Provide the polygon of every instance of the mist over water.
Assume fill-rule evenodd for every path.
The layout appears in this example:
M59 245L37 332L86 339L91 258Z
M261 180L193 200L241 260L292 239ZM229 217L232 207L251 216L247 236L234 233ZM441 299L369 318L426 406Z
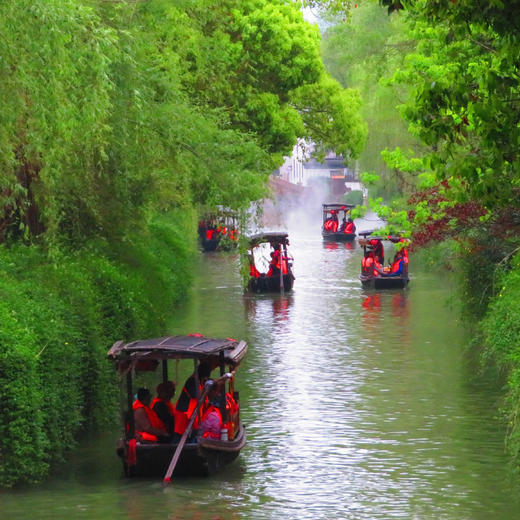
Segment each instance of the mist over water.
M280 210L283 220L271 224L289 232L296 279L293 292L283 294L243 295L235 253L200 254L194 289L185 303L174 311L173 335L196 331L210 336L246 339L250 349L237 374L236 388L240 391L241 416L247 428L248 442L237 461L226 471L208 479L176 479L167 490L155 479L125 480L114 449L118 430L83 442L68 464L60 467L55 477L46 483L0 494L3 515L7 518L174 520L231 519L353 519L512 520L519 510L518 483L509 473L503 446L504 432L496 412L501 393L494 383L478 376L478 368L465 353L468 334L446 301L457 297L444 277L430 272L410 259L411 284L407 290L369 291L362 288L359 279L362 250L357 243L323 243L320 232L322 199L318 197L307 202L288 203ZM358 230L378 228L375 216L356 221Z

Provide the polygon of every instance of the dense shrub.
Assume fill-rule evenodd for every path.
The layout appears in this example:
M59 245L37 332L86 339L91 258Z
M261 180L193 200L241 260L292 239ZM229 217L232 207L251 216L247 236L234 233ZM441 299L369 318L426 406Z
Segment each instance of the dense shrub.
M507 414L509 428L508 443L510 451L516 460L520 462L520 424L519 420L520 388L520 283L520 254L516 254L510 270L502 273L497 282L497 293L490 303L487 314L482 322L482 328L486 345L485 356L493 360L502 371L507 380L508 391L506 405L503 411Z
M191 222L189 216L170 215L152 222L145 237L121 244L121 249L106 251L101 244L90 244L80 251L60 252L50 261L44 251L35 246L0 247L0 318L2 325L0 332L0 485L9 486L21 481L36 481L45 475L51 463L62 459L84 429L105 425L117 418L118 395L113 371L106 359L106 352L115 340L157 335L167 332L169 318L173 305L189 282L190 249L187 244L194 244L194 237L185 232Z
M353 190L348 192L347 192L344 197L344 202L347 204L352 204L361 206L363 203L363 195L362 191L358 190Z

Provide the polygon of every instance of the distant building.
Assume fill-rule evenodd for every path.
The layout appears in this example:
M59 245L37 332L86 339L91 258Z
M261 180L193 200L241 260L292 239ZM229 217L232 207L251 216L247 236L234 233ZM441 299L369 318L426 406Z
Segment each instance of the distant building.
M305 150L308 149L303 142L299 142L294 148L291 156L285 158L284 164L277 170L272 175L293 184L305 186L309 186L309 180L317 178L323 178L330 179L331 192L340 195L348 191L358 190L363 191L358 172L354 169L347 167L342 156L338 155L334 152L331 152L326 155L324 162L320 163L315 159L310 159L305 155Z
M304 161L306 160L305 153L305 149L302 142L298 142L293 149L292 155L289 157L284 157L284 164L272 174L273 176L294 184L306 186L304 175Z

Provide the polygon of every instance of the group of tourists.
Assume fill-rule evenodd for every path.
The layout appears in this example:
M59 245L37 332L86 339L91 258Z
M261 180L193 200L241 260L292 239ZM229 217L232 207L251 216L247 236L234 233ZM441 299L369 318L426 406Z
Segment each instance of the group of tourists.
M288 273L289 266L288 261L292 259L285 255L281 249L281 247L278 243L277 245L272 245L273 249L270 253L270 257L269 266L267 272L265 273L260 272L257 268L254 261L250 261L250 276L256 278L265 276L269 277L274 276L279 276L281 270L283 275L289 274Z
M193 374L187 379L175 405L171 401L175 394L176 386L172 381L162 382L156 387L157 395L153 400L150 391L145 388L139 388L133 407L136 437L141 441L165 443L178 442L186 430L206 385L210 388L198 414L193 423L190 439L205 438L221 439L221 430L226 428L232 436L234 425L233 417L238 413L238 405L231 394L225 393L224 386L210 379L211 369L206 363L200 363L197 369L197 377Z
M368 239L368 248L362 260L362 273L368 275L388 277L393 277L402 275L408 263L408 253L405 247L397 250L390 266L384 266L384 247L381 239ZM404 243L404 238L400 240Z
M354 222L352 218L348 217L346 213L344 216L341 225L339 225L338 212L337 210L330 210L328 218L324 221L323 225L323 229L334 233L338 232L338 227L340 233L351 234L356 233L356 227Z
M239 234L237 229L233 226L229 226L229 227L224 224L217 224L212 221L200 221L198 228L199 236L209 241L215 240L219 238L226 237L235 242L238 241Z

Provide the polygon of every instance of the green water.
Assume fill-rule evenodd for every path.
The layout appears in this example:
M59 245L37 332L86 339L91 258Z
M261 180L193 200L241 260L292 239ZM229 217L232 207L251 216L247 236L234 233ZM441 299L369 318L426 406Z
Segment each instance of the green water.
M113 449L119 432L106 432L102 436L84 441L74 456L45 483L0 493L0 518L177 520L230 519L394 519L505 520L519 518L518 483L510 474L503 444L504 433L496 411L500 394L494 383L483 379L465 351L468 335L446 301L457 297L445 276L433 275L410 259L411 281L408 290L364 291L358 279L361 251L356 245L323 245L317 226L302 231L289 230L296 278L293 292L285 295L243 296L240 286L237 259L231 254L201 254L196 285L186 304L175 310L172 334L193 332L247 340L250 350L236 377L249 441L236 462L225 472L207 479L177 479L165 490L159 480L126 480Z

